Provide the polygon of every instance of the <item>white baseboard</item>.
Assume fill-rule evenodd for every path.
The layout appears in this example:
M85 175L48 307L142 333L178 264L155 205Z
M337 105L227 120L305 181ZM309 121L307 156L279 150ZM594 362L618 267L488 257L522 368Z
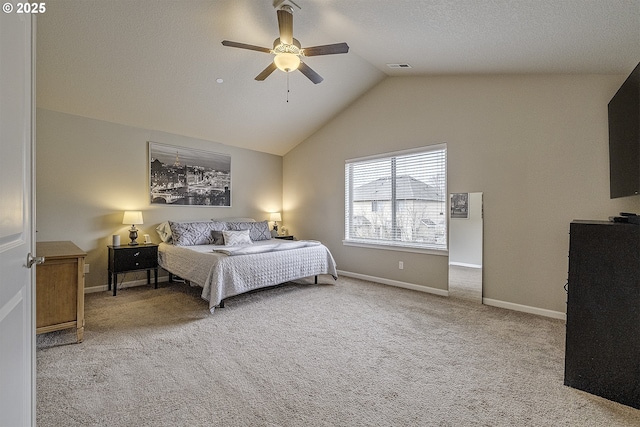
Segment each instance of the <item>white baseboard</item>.
M365 280L388 285L397 287L419 291L433 294L441 296L448 296L449 294L448 290L444 290L410 283L404 282L372 276L344 271L338 269L338 274L363 280Z
M483 304L496 307L501 308L523 312L553 318L564 320L566 321L566 313L534 307L492 299L486 298L482 299Z
M441 296L449 296L449 291L415 284L387 279L356 273L338 270L338 274L363 280L419 291L433 294ZM501 308L533 314L557 319L566 320L566 313L529 306L487 298L483 298L482 303L486 305Z
M126 281L118 285L118 290L123 289L139 286L149 286L153 286L153 278L151 285L148 284L146 279L141 279L137 280ZM84 292L85 294L97 292L108 291L108 285L104 285L100 286L96 286L85 288ZM159 276L158 279L158 283L164 282L168 282L168 276Z
M481 269L483 265L465 263L455 262L450 262L449 265L464 267Z

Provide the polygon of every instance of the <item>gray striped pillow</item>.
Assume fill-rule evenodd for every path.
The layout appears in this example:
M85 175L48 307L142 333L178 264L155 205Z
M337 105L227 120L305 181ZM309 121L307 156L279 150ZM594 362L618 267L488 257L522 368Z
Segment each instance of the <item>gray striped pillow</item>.
M223 230L222 233L224 237L224 241L227 246L241 245L252 244L252 241L250 237L249 230L241 230L237 231L231 230Z

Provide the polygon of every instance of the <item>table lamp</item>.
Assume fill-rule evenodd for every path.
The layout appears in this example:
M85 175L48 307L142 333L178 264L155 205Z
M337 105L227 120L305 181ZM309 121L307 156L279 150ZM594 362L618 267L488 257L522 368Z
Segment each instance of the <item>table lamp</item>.
M141 211L125 211L123 218L123 224L131 224L131 228L129 230L129 237L132 241L128 244L132 246L138 245L138 242L136 240L138 236L138 230L135 225L143 224L143 217Z
M274 221L273 229L276 233L277 235L278 228L277 221L281 221L281 216L280 212L274 212L270 214L270 221Z

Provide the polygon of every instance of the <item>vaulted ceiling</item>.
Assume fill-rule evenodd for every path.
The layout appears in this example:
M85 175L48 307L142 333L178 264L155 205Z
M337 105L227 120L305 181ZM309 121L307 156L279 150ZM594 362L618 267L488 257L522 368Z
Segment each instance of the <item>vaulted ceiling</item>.
M304 61L325 79L316 86L299 72L287 74L277 70L264 81L253 80L271 61L272 54L226 47L220 43L226 39L270 48L278 34L275 0L47 0L47 11L37 17L37 107L139 127L164 131L280 155L284 155L385 77L454 74L557 73L589 73L628 74L640 60L640 0L295 0L293 34L305 47L346 41L351 48L348 54L308 57ZM409 64L412 68L391 68L386 64Z

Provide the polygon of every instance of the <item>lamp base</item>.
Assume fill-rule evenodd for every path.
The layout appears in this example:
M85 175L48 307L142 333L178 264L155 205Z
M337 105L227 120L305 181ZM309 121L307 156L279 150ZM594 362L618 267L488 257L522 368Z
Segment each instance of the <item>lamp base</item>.
M132 224L132 228L130 230L129 237L131 240L132 241L128 244L131 246L135 246L139 244L138 243L136 240L138 236L138 230Z

